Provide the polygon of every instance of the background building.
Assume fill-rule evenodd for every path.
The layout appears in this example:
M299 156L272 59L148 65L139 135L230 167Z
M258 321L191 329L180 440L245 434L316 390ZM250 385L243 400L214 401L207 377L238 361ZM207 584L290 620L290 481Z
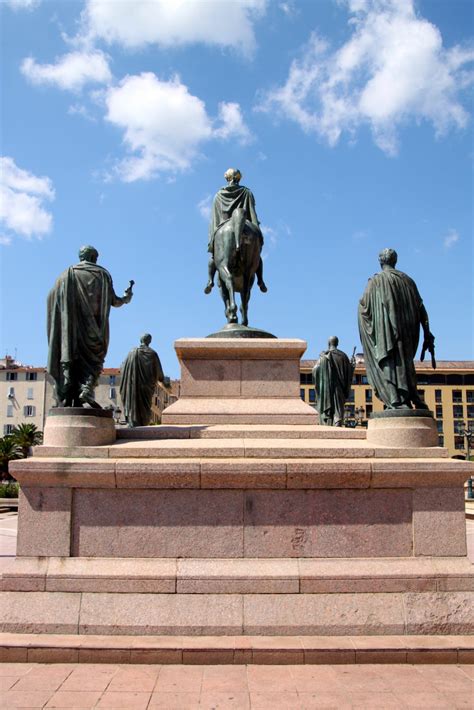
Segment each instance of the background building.
M419 393L435 416L438 429L440 445L447 447L451 456L465 453L465 438L461 433L466 423L474 431L474 361L438 361L436 370L432 370L430 361L421 362L415 361ZM363 356L359 353L356 357L356 364L350 396L346 404L346 421L348 425L367 425L367 418L374 411L382 411L383 404L377 399L368 383ZM307 403L315 405L315 391L311 374L316 360L302 360L300 371L301 397Z
M439 361L436 370L432 370L430 362L416 362L419 392L435 416L438 429L440 445L446 446L451 456L465 454L465 438L461 433L465 425L474 431L474 361ZM25 366L7 355L0 363L0 436L10 433L13 427L23 422L33 423L43 431L46 414L54 404L53 384L44 367ZM375 397L367 379L363 356L358 353L350 396L346 404L346 426L366 426L369 415L374 411L382 411L383 405ZM97 402L104 408L113 408L116 422L124 423L123 407L120 395L120 381L121 373L119 368L107 368L102 371L95 393ZM171 380L169 388L157 383L152 402L152 424L160 424L162 411L180 396L180 380ZM307 359L301 361L300 374L301 396L304 401L315 406L315 391L312 379L312 370L316 360Z
M42 432L48 411L55 403L53 382L44 367L25 366L7 355L0 363L0 435L9 434L15 426L21 423L34 423ZM124 423L123 405L120 395L121 372L119 368L107 368L102 371L95 392L96 401L104 408L114 409L114 417L117 423ZM179 381L172 381L169 388L157 382L152 402L152 424L161 423L161 413L165 407L175 401L179 395Z

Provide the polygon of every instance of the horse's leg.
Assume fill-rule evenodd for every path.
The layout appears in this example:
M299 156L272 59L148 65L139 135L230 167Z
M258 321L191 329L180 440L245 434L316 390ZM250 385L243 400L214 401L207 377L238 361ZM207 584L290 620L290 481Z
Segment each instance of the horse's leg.
M221 279L224 283L228 294L228 303L226 313L227 319L229 323L238 323L237 312L237 307L235 301L235 297L234 286L232 276L226 263L221 267L220 274Z
M241 294L241 299L242 303L241 307L242 319L242 324L248 327L248 304L250 299L251 293L251 289L253 285L254 279L254 275L250 276L246 275L243 281L243 288Z
M225 313L228 323L233 323L238 322L237 315L237 308L235 302L235 298L232 277L226 265L222 265L219 271L221 286L221 290L226 309Z

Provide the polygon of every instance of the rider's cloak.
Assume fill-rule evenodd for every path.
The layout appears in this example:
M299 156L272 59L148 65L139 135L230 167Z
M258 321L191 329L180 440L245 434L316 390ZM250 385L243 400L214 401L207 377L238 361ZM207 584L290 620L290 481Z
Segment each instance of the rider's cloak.
M421 318L422 300L415 283L408 275L393 268L387 267L370 279L359 304L358 317L361 340L363 348L368 380L374 389L377 396L390 408L409 397L416 396L416 375L413 361L418 347Z
M217 193L214 199L209 230L209 243L212 244L216 232L219 227L230 218L236 208L241 208L245 210L247 220L259 227L259 222L255 208L255 199L252 192L247 187L238 185L229 185L221 188Z

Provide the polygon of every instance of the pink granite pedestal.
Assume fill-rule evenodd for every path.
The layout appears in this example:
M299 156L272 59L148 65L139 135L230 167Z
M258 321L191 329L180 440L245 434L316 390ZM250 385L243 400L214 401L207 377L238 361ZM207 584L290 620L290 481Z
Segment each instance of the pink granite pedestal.
M181 367L181 385L180 398L163 411L162 418L163 424L293 424L316 424L317 418L315 410L300 399L299 370L300 359L306 349L306 342L298 339L242 339L197 338L176 340L175 348Z
M286 646L280 637L465 635L474 633L474 569L467 559L463 485L474 470L473 463L449 459L447 451L425 438L421 444L390 436L386 428L382 441L367 440L364 431L318 426L315 411L299 399L299 359L307 344L298 340L228 341L178 340L176 348L181 360L183 397L165 411L163 426L123 432L114 443L93 446L48 444L37 449L33 458L12 462L11 471L21 484L17 558L0 578L2 608L9 610L0 621L1 633L101 635L102 640L116 635L176 637L190 636L277 637L269 641L273 649Z

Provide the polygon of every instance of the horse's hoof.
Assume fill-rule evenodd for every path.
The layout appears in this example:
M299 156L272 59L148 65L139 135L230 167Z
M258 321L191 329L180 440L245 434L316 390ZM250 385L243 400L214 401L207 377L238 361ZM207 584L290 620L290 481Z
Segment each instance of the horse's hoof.
M205 295L206 294L210 294L214 285L213 283L208 283L204 290Z
M261 292L265 293L269 290L268 289L265 284L266 283L260 282L262 283L258 284L261 291Z

